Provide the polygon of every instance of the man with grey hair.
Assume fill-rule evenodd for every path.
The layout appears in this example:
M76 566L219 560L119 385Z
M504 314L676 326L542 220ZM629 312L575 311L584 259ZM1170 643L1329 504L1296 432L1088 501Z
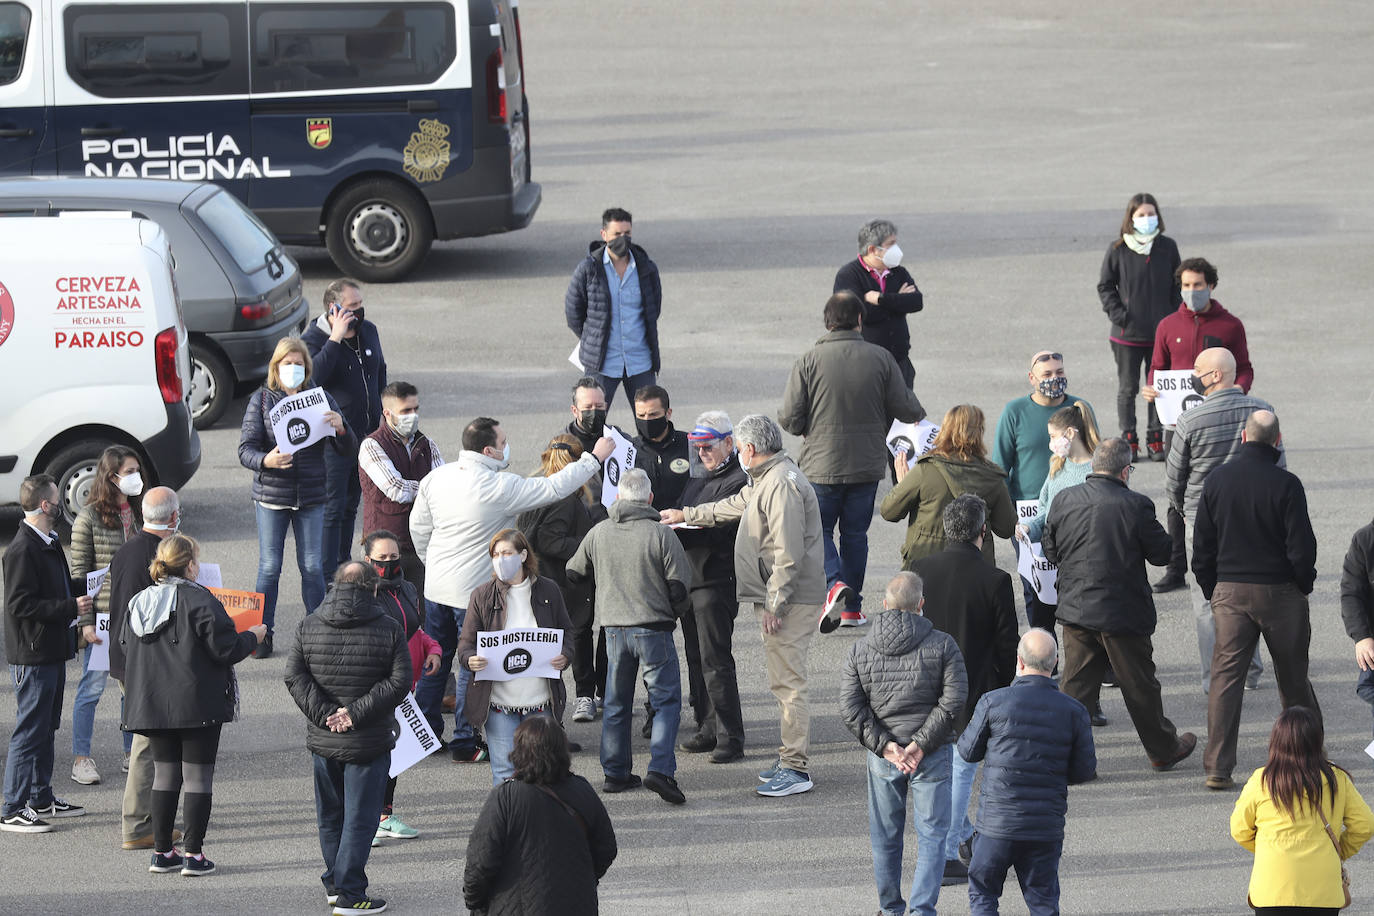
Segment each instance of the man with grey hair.
M985 536L987 509L982 498L974 494L962 494L949 503L942 514L947 543L945 550L917 561L914 568L925 583L926 616L937 629L952 635L963 657L968 679L968 696L955 721L956 732L966 727L977 703L985 693L1009 685L1015 675L1015 652L1019 634L1011 576L984 559L981 549ZM952 755L951 801L952 819L944 850L946 880L962 880L968 875L959 848L972 837L973 825L967 814L977 766L956 753Z
M1168 563L1173 542L1156 518L1153 501L1127 487L1132 467L1130 446L1124 438L1109 438L1100 443L1093 455L1092 472L1084 483L1061 491L1052 502L1041 540L1047 560L1058 565L1058 619L1063 625L1064 657L1062 691L1092 709L1098 705L1102 674L1109 663L1115 672L1127 710L1155 771L1169 770L1192 753L1198 740L1192 732L1180 734L1163 712L1160 686L1156 676L1151 638L1158 620L1144 563L1162 566Z
M866 749L869 827L881 914L913 913L934 916L943 875L945 843L951 816L951 748L968 690L963 658L953 637L939 630L921 614L924 602L922 579L913 572L900 572L887 585L882 614L878 615L872 632L852 646L842 674L840 692L841 713L845 724ZM917 864L911 883L910 910L902 895L903 838L908 795L912 801L918 845Z
M896 361L907 388L913 387L915 371L909 357L910 337L907 316L923 309L923 296L907 269L901 266L903 253L897 243L897 227L886 219L874 219L863 225L858 234L858 257L842 266L837 272L833 287L833 293L850 292L862 302L862 333L864 339L889 351Z
M738 602L752 606L760 624L771 691L781 707L781 741L778 763L760 773L759 794L774 797L803 793L814 787L808 772L809 727L806 664L809 645L826 591L820 516L816 495L806 478L782 449L782 430L770 418L757 414L744 417L734 429L739 461L750 481L739 493L719 501L660 512L663 523L695 525L708 528L738 524L734 553Z
M600 752L605 792L616 793L640 786L641 779L632 772L631 721L637 676L640 666L653 713L649 768L642 783L672 805L686 802L675 778L675 750L681 707L681 680L673 634L678 616L687 610L693 573L681 544L673 532L659 523L659 512L653 509L650 481L645 471L635 467L622 474L609 518L593 526L565 567L571 584L596 584L596 617L606 636L608 664Z
M984 763L977 828L969 871L969 900L972 914L996 914L1008 869L1015 868L1026 905L1033 914L1059 913L1059 865L1062 852L1068 786L1093 780L1096 776L1096 755L1087 708L1059 691L1051 678L1057 655L1054 634L1034 627L1022 637L1017 647L1016 679L1007 687L988 692L977 703L971 721L958 740L958 754L971 761Z

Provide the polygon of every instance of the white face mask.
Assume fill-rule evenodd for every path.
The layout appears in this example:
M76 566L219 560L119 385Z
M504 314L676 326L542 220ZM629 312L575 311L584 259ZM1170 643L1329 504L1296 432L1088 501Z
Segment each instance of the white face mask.
M510 462L510 445L508 441L504 446L503 451L503 455L500 461L500 467L503 469L509 466Z
M884 251L882 258L882 263L889 269L895 269L900 265L903 255L902 249L895 243Z
M523 550L519 555L497 555L492 558L493 568L496 575L503 582L511 583L518 577L527 555Z
M173 522L169 524L161 524L146 522L143 528L154 531L167 531L176 534L179 530L181 518L179 512L176 514Z
M291 389L298 389L303 383L306 375L304 366L296 364L281 364L278 370L280 381L284 388Z
M127 496L137 496L143 491L143 482L141 475L138 471L135 471L128 475L118 478L117 485L121 492Z
M418 428L419 418L418 414L406 414L397 416L395 418L394 428L398 434L404 438L410 438Z

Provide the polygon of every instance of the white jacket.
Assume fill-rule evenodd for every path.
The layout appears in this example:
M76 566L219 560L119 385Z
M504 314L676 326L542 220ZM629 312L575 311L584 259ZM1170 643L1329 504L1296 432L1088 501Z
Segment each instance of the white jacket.
M491 538L503 529L514 527L518 513L558 502L571 494L599 472L602 465L593 453L586 451L578 461L551 476L526 478L500 470L498 461L480 453L463 450L456 461L431 471L421 482L410 517L410 531L417 553L426 566L425 598L449 606L466 608L471 592L492 579L492 567L488 549Z

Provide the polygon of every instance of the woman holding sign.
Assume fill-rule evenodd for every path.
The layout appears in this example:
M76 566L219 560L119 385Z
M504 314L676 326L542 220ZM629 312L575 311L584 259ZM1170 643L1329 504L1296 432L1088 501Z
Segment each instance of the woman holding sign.
M324 508L326 498L324 449L331 448L345 454L357 451L355 436L344 422L332 397L316 387L329 407L320 417L332 430L331 434L300 449L282 448L268 416L283 399L298 394L310 384L311 358L305 344L299 338L283 338L276 346L263 386L251 396L243 420L238 453L241 464L255 473L251 494L256 506L260 558L255 591L264 594L263 622L268 631L253 655L265 659L272 654L272 635L287 528L293 528L305 613L312 613L323 599L325 591L322 552Z
M107 570L116 551L142 527L139 496L144 491L138 456L132 449L117 445L106 448L99 459L88 502L73 524L71 544L71 572L78 579L98 570ZM90 754L96 708L106 686L108 670L89 670L91 645L109 637L96 634L97 615L109 615L110 583L107 575L95 595L92 612L77 621L85 648L83 655L83 672L73 703L73 760L71 779L83 785L98 784L101 777ZM124 768L126 772L133 735L126 732L124 738Z
M570 662L565 638L572 625L559 588L553 580L537 575L538 563L526 537L517 529L504 529L488 545L493 567L493 580L472 592L457 651L460 663L475 673L486 669L490 660L477 652L478 632L491 633L508 630L557 629L564 634L561 653L553 658L550 665L560 673ZM475 729L484 729L489 752L494 786L515 774L510 759L514 733L519 723L533 716L548 715L561 722L567 695L561 677L517 676L506 679L503 671L501 680L470 679L464 715Z

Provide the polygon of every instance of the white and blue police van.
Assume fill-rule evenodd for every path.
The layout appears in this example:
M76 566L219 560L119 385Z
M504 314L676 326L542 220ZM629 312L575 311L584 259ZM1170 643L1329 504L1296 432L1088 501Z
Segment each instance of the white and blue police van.
M340 270L366 281L401 279L423 259L433 240L469 237L520 229L530 222L541 200L541 187L530 180L528 103L524 93L518 15L513 0L421 0L415 3L362 0L252 0L226 3L183 0L0 0L0 176L53 174L213 181L236 195L286 244L325 245Z

